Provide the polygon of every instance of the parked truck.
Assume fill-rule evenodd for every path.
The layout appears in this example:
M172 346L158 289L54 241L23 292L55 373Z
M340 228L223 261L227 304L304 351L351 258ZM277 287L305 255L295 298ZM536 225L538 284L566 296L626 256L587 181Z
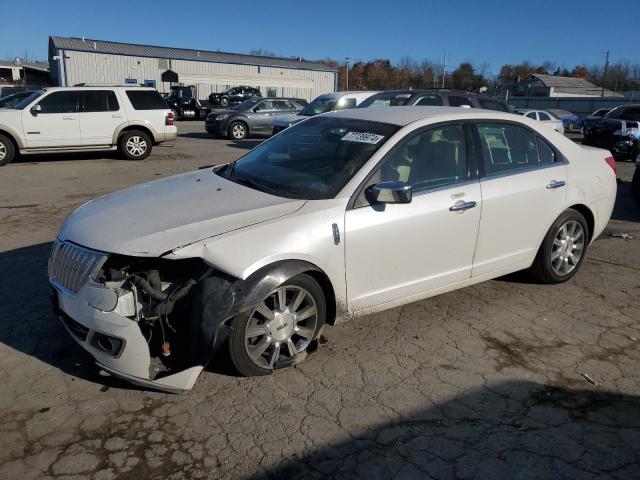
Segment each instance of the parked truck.
M194 118L197 119L204 119L215 108L206 100L199 100L197 97L197 88L193 85L188 86L171 86L170 94L164 98L174 113L174 119Z

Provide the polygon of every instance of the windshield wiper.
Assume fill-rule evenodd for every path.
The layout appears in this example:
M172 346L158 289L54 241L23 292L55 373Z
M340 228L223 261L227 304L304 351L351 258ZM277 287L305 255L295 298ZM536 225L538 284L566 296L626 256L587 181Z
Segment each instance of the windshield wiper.
M257 190L270 193L275 194L276 190L272 188L265 185L259 183L252 179L248 178L239 177L235 176L234 179L237 183L244 185Z

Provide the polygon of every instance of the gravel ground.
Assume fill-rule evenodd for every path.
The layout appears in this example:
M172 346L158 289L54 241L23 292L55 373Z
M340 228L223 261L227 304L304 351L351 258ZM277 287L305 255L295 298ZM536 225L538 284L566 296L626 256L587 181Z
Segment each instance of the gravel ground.
M77 346L50 313L45 266L50 244L65 216L88 199L135 183L234 159L260 141L235 143L207 138L199 122L180 123L180 136L172 146L158 147L145 162L131 163L106 155L32 156L0 169L0 412L0 479L60 478L359 478L363 479L468 478L640 479L640 210L629 198L632 164L619 164L621 180L614 218L603 236L592 245L581 271L568 283L554 287L532 283L523 275L513 275L325 329L318 352L296 368L259 378L238 378L223 358L217 358L190 394L181 396L141 390L98 372L88 355ZM627 241L609 236L613 232L630 232L636 239Z

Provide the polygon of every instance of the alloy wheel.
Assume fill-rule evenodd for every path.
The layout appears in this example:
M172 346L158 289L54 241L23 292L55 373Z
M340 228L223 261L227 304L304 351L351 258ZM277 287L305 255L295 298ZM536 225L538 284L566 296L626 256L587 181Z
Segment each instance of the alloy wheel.
M142 156L146 151L148 146L146 140L141 137L136 135L129 138L127 141L125 146L128 152L133 156Z
M5 158L7 154L7 149L5 144L0 142L0 162L2 162Z
M550 258L553 271L560 276L565 276L572 272L578 265L583 254L585 243L585 234L583 226L577 221L571 220L562 225L558 230L554 239Z
M313 339L318 323L318 312L315 300L306 289L293 285L279 287L268 295L252 312L245 330L245 348L248 355L257 366L267 369L272 369L281 361L289 361L299 353L305 350Z
M232 136L237 139L241 139L245 137L246 133L245 134L246 131L244 126L240 124L237 124L232 127Z

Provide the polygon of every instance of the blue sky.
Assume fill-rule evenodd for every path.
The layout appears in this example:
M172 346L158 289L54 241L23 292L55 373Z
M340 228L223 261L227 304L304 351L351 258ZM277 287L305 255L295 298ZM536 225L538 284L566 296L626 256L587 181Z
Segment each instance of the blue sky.
M73 36L115 41L236 52L244 52L260 48L285 56L300 55L309 59L332 58L343 61L345 57L360 59L388 58L393 62L406 55L441 63L444 49L448 49L450 66L467 60L477 65L488 63L490 71L497 71L502 64L528 60L534 63L549 60L571 68L577 64L603 64L605 50L611 49L612 61L640 62L638 49L637 19L627 7L622 13L600 1L584 0L578 3L555 0L517 1L440 1L398 0L392 1L275 0L271 2L197 1L77 1L23 0L19 2L0 0L4 17L0 22L0 59L28 54L46 60L48 35ZM248 14L233 5L250 5Z

